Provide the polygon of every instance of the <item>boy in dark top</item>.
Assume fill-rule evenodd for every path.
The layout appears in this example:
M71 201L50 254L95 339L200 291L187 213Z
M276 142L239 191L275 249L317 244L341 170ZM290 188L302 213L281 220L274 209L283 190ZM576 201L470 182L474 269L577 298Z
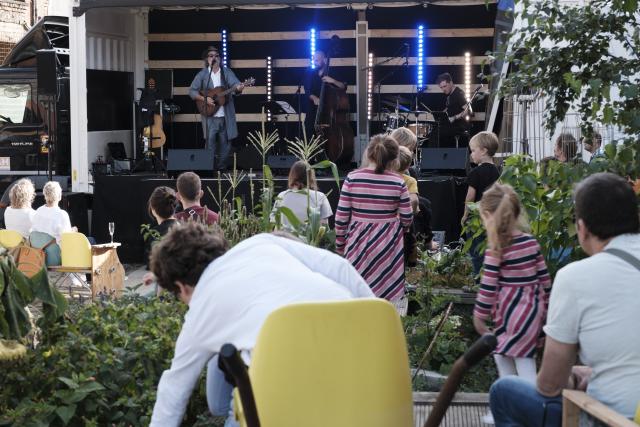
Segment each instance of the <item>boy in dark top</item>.
M178 177L176 185L177 187L177 195L184 209L175 215L176 219L182 221L195 220L207 225L211 225L218 221L218 214L205 206L201 206L200 201L204 193L201 188L201 182L199 176L193 172L184 172Z
M477 164L476 168L470 171L467 177L468 190L465 200L465 211L461 221L464 226L468 215L468 203L480 201L484 192L498 180L500 174L497 168L493 162L493 158L498 148L499 142L497 137L493 132L484 131L475 135L470 141L469 145L471 152L471 161ZM474 274L478 275L482 266L484 256L477 251L477 247L481 240L477 238L472 245L469 252L472 259L474 270Z

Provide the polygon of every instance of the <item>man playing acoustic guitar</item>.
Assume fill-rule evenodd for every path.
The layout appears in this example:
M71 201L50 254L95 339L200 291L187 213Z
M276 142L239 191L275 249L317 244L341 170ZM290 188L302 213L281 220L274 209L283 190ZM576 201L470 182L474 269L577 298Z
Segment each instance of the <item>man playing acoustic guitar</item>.
M203 125L204 134L206 138L206 148L214 150L213 166L214 170L226 170L231 147L230 140L236 138L238 134L233 96L237 93L241 93L246 83L241 83L231 69L221 65L221 58L217 48L209 46L204 55L204 68L197 73L190 87L189 95L198 105ZM220 93L230 91L226 96Z

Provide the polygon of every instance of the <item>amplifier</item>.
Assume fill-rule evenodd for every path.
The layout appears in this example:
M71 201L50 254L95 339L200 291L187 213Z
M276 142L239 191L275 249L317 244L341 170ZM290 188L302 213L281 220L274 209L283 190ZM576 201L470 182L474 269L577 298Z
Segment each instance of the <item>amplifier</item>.
M214 149L169 149L167 156L167 171L213 171Z

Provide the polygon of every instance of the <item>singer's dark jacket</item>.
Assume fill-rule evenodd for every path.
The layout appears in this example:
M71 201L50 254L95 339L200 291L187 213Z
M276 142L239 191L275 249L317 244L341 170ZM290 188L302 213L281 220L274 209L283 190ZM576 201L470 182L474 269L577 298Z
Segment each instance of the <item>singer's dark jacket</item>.
M236 138L238 134L234 102L235 91L228 95L226 104L224 106L224 114L227 136L229 140ZM203 67L195 77L189 89L189 96L194 100L199 91L203 91L207 86L207 82L210 81L210 71L208 67ZM221 79L222 85L226 88L239 84L239 80L231 69L226 67L221 67L222 73ZM206 116L201 116L202 121L206 119ZM212 83L209 83L209 88L212 89Z

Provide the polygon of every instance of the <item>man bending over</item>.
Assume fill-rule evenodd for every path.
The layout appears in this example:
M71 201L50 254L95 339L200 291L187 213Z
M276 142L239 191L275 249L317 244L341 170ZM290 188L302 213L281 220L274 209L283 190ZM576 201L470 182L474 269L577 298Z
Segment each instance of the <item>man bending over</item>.
M269 234L260 234L245 240L228 251L228 243L221 234L207 230L204 225L190 221L179 227L175 227L157 244L153 247L150 266L160 286L190 306L177 341L171 367L163 373L158 388L151 426L180 426L189 398L203 368L207 366L207 398L210 410L215 415L230 414L232 386L227 383L217 365L217 355L224 343L233 343L242 354L245 361L249 361L259 330L269 314L282 306L302 302L341 300L373 296L370 288L348 261L330 252L312 247L288 238ZM225 426L237 425L230 415Z

